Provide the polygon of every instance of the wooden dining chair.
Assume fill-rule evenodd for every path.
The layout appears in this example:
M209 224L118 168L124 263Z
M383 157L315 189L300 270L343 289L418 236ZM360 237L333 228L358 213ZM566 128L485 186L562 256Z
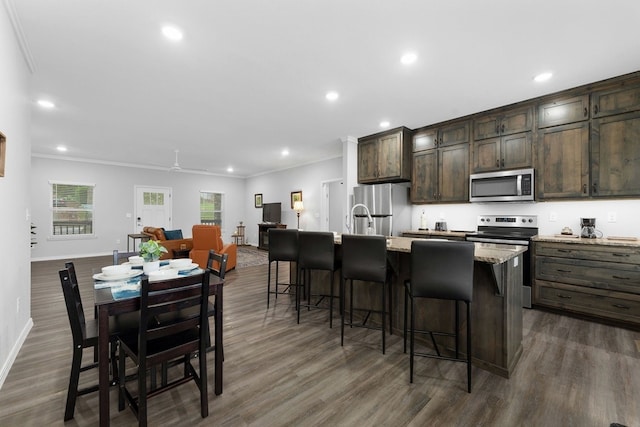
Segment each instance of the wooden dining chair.
M194 381L199 388L201 417L208 417L207 365L205 357L199 357L199 370L195 369L191 362L193 353L205 354L208 331L207 325L208 317L209 273L203 273L178 277L166 280L151 282L146 277L142 278L140 304L140 326L137 333L120 335L119 340L119 377L123 379L120 383L119 392L119 410L123 411L126 401L138 419L139 426L146 426L148 418L147 399L185 383ZM183 376L155 389L147 389L147 374L148 370L177 359L181 359L184 365ZM125 364L127 355L135 364L137 375L137 389L135 393L127 387ZM154 318L192 307L197 309L198 314L194 316L176 316L173 321L165 323L149 322Z
M139 255L139 253L137 252L119 252L118 250L114 250L113 253L113 265L118 265L122 263L124 261L128 261L129 257Z

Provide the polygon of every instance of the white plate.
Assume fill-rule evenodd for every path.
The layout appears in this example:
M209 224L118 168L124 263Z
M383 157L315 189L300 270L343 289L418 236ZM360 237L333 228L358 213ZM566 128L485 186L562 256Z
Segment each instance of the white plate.
M103 273L99 273L92 276L94 280L109 281L117 281L125 279L129 279L143 274L142 270L131 270L124 274L114 275L104 275Z
M199 265L196 263L192 263L188 265L178 268L172 268L179 272L186 273L184 272L189 272L197 268L199 268Z
M178 270L176 269L160 269L162 270L152 271L154 272L149 272L148 275L150 281L157 281L164 280L177 277L178 275Z
M128 261L123 263L120 265L125 265L133 267L137 267L141 268L143 267L143 263L133 263Z

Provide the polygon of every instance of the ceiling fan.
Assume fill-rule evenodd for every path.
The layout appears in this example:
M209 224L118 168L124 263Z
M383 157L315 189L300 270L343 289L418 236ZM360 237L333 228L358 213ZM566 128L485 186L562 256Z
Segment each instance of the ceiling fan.
M176 149L175 152L175 163L169 169L170 172L174 172L181 171L182 169L178 161L178 156L179 150Z

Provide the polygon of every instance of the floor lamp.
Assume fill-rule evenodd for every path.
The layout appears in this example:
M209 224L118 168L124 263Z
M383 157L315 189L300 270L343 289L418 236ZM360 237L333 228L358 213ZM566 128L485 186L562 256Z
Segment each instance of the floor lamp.
M296 211L297 217L297 228L300 229L300 223L299 225L301 210L302 212L304 208L303 203L302 201L295 201L294 204L294 210Z

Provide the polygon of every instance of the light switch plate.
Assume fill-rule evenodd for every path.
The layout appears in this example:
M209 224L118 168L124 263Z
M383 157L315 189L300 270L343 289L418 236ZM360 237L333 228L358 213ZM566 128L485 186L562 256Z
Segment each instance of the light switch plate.
M608 212L607 216L607 220L609 223L613 223L617 222L617 213L615 212Z

